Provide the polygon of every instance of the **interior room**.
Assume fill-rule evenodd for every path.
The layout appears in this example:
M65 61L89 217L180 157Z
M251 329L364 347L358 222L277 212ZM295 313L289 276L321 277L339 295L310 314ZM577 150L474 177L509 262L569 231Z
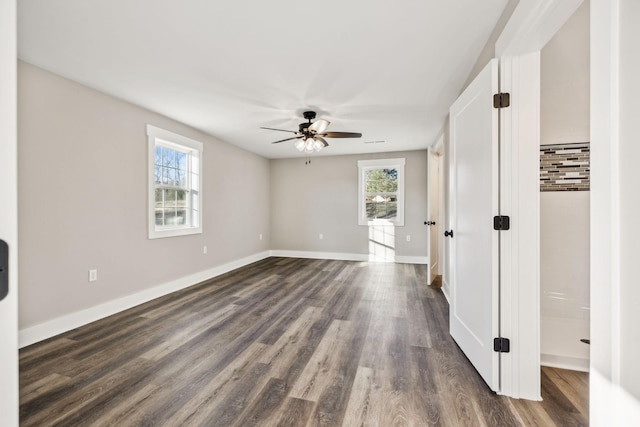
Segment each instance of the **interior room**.
M4 426L88 425L345 426L368 425L636 425L640 423L640 347L633 338L638 319L633 265L640 235L634 215L640 212L633 167L637 85L640 6L631 0L499 0L491 2L330 2L317 5L279 1L236 4L159 2L0 0L2 49L0 73L0 193L5 195L0 215L0 410Z

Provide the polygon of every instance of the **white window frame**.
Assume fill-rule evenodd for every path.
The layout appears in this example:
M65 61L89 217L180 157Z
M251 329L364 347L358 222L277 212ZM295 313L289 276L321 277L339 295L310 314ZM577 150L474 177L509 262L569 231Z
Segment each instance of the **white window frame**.
M151 125L147 125L148 147L148 238L152 239L187 235L198 234L202 233L203 211L202 182L203 170L202 166L203 158L203 143ZM159 145L189 154L198 169L198 183L192 183L192 174L188 172L188 185L192 190L197 187L197 206L193 206L193 199L190 199L190 210L198 210L198 224L194 225L189 219L188 224L172 227L158 227L155 222L155 192L156 188L155 177L155 148ZM192 218L193 212L190 212L188 217Z
M405 158L395 158L391 159L359 160L358 162L358 225L370 225L386 223L391 223L397 226L404 226L404 196L405 192L404 183L405 182L404 175ZM377 219L371 220L367 219L365 198L366 192L366 172L374 169L397 169L398 173L397 210L397 215L395 220Z

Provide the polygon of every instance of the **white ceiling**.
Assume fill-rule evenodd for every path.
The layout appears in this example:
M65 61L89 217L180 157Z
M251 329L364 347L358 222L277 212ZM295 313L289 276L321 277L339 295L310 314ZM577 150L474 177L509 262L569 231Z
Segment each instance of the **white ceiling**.
M319 154L327 155L423 149L435 142L443 128L449 105L455 100L508 0L368 0L326 0L319 2L284 0L240 0L223 2L212 0L19 0L18 5L18 50L20 59L167 116L267 158L295 157L300 154L290 142L275 144L269 142L287 137L287 133L258 129L262 126L296 130L306 109L316 110L319 116L332 122L328 131L363 132L362 139L329 139L330 146Z

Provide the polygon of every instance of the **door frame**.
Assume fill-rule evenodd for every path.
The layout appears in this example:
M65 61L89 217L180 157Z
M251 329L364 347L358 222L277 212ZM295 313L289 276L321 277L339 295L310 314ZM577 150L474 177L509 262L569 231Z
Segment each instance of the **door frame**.
M0 192L4 204L0 210L0 237L9 245L9 293L0 303L0 395L0 412L3 424L7 426L18 426L19 419L18 358L18 275L17 247L18 243L17 222L18 205L17 198L17 95L16 0L0 0L0 38L2 45L0 52L0 91L3 95L0 99Z
M441 274L442 267L440 262L441 258L441 252L440 248L441 242L439 238L442 218L441 214L442 208L442 198L441 194L442 190L441 173L441 156L438 152L438 142L436 146L427 148L427 221L431 221L435 220L435 224L427 226L428 264L428 284L431 284L437 275ZM431 178L433 177L432 170L432 158L437 162L438 169L435 183ZM432 203L432 195L434 191L437 193L436 207L435 212ZM433 243L432 239L436 239L436 254L432 253ZM436 260L435 271L433 263L434 259ZM439 140L442 141L442 135Z
M511 229L501 237L501 292L500 299L501 335L511 339L511 351L502 357L501 376L502 395L541 401L540 388L540 350L539 215L539 175L540 51L579 7L583 0L540 0L535 2L520 2L516 8L495 45L495 54L500 60L500 92L511 92L511 106L503 110L501 117L501 195L500 206L501 214L512 216Z
M502 215L512 216L511 229L501 240L501 261L500 328L501 336L511 339L511 352L501 357L501 394L517 398L541 400L540 388L539 255L539 115L540 111L539 88L539 57L540 51L577 9L584 0L539 0L535 2L519 2L495 45L495 57L500 60L500 92L511 92L511 106L505 109L501 117L501 190L500 210ZM447 281L455 262L448 243L445 248L445 262L443 286L448 287ZM449 213L446 226L450 227L450 206L452 195L447 194L447 206ZM449 157L449 148L447 143L446 152Z

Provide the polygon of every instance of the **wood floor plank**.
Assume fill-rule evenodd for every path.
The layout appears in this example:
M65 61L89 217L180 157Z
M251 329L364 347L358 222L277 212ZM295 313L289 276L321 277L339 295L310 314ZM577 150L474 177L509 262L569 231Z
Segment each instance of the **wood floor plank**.
M381 387L373 369L366 367L360 366L357 370L348 404L342 426L373 426L378 424L377 421L380 417L381 402L378 401L378 392Z
M291 366L294 358L298 357L300 350L306 343L306 336L317 321L321 318L322 314L320 308L310 306L301 314L280 337L279 340L265 350L259 359L260 363L266 363L269 367L269 375L275 378L284 379Z
M574 386L578 380L574 377L580 373L545 367L543 371L558 389L582 415L588 415L588 395L583 394L583 388ZM586 373L582 373L582 377L586 377ZM581 382L577 384L584 384Z
M382 426L559 426L588 424L588 375L549 368L542 368L542 402L515 400L492 393L448 334L448 304L440 289L427 286L428 266L418 265L283 258L268 258L25 348L20 351L21 426L79 425L84 426Z
M305 368L300 377L293 387L290 394L291 397L317 402L321 394L328 385L332 375L334 374L337 367L337 360L341 352L349 351L346 345L350 340L352 332L352 325L351 321L334 320L320 343L313 356Z
M309 418L315 405L314 402L289 397L284 405L279 418L275 423L266 423L265 426L290 427L303 427L307 425L307 421Z
M26 404L45 393L49 393L54 390L63 388L71 379L71 377L60 375L56 373L53 373L26 386L20 388L20 401L24 404Z
M197 394L193 395L185 405L171 417L167 420L166 424L183 426L190 425L204 425L213 418L213 414L217 411L227 395L240 386L241 390L246 387L242 383L243 377L247 376L269 346L259 343L254 343L244 352L227 366L205 386L199 388ZM250 386L259 387L260 383L254 383Z

